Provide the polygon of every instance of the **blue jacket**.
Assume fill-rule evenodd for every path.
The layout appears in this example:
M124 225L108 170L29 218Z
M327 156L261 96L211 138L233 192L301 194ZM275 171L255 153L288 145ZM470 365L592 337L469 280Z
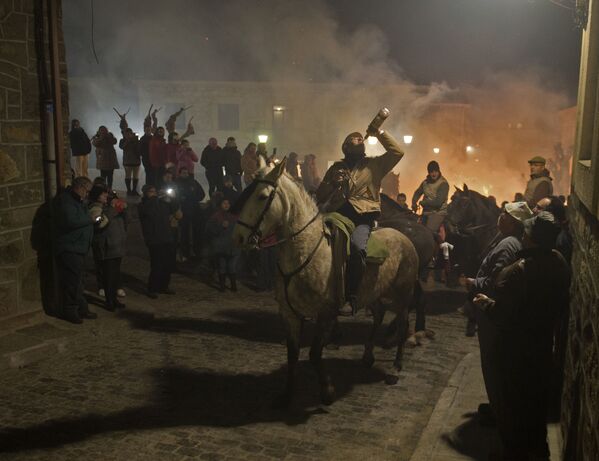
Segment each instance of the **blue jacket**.
M56 196L53 201L54 211L54 227L55 253L58 255L64 252L69 252L84 255L89 251L93 235L93 222L83 201L69 188Z

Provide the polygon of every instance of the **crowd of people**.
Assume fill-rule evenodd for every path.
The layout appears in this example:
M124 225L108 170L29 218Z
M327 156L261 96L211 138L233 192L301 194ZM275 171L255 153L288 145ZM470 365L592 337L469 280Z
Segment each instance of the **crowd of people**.
M163 126L158 125L157 109L151 108L143 122L144 134L140 139L129 125L126 114L119 113L121 136L119 141L104 125L90 139L78 120L72 120L69 134L73 161L73 184L54 200L55 213L63 219L56 227L56 233L65 236L82 233L78 248L62 255L76 254L78 263L70 281L60 269L61 278L70 286L63 286L63 292L74 292L64 300L64 319L77 323L96 316L88 308L83 295L83 273L85 257L91 247L95 265L98 293L105 298L105 308L110 311L126 307L122 301L126 294L120 282L120 265L125 253L130 204L136 204L143 237L149 253L150 265L146 294L153 299L162 294L175 294L169 285L172 272L177 271L177 264L192 261L207 264L217 276L217 289L237 291L237 273L240 267L256 275L256 287L260 292L274 288L274 277L276 250L268 247L250 255L242 253L232 245L231 236L236 220L231 210L244 188L251 184L259 167L261 158L266 162L273 161L264 143L249 143L241 154L234 137L228 137L223 148L213 136L198 156L191 146L189 138L195 133L191 120L182 136L175 130L176 120L185 108L171 115ZM290 153L286 171L303 185L314 194L320 182L315 155L309 154L299 163L297 153ZM126 193L130 200L118 198L113 171L120 168L116 150L117 145L122 151ZM92 181L89 177L88 158L94 148L99 176ZM198 162L204 168L208 191L204 190L195 173ZM66 205L77 210L79 221L73 223L69 213L63 213ZM140 171L143 166L145 176L144 186L140 188Z
M543 157L537 156L529 159L531 177L524 192L516 194L514 202L503 202L497 225L498 236L490 243L476 276L462 281L469 294L467 335L477 330L481 351L481 363L490 404L479 406L479 414L497 424L506 452L515 459L547 459L545 418L551 401L555 372L563 363L564 321L568 308L569 265L572 247L563 199L553 195L552 180ZM231 236L237 218L231 209L245 188L252 183L261 158L272 162L264 144L249 143L241 154L234 137L228 137L224 148L212 137L198 157L187 138L195 132L190 122L181 137L173 128L182 109L167 120L166 129L157 125L156 110L144 120L144 134L140 140L127 124L126 115L120 114L122 137L119 143L126 173L125 184L128 196L138 196L140 166L144 166L146 179L138 209L142 232L151 259L147 293L151 298L174 293L169 282L178 260L207 256L217 276L217 289L237 291L237 272L244 255L233 244ZM115 150L116 138L102 125L90 141L76 119L72 122L71 138L76 174L72 186L55 198L55 253L64 296L64 319L78 324L82 318L94 318L83 295L83 270L87 252L91 247L98 279L108 311L125 307L119 299L121 261L125 254L128 219L128 204L113 191L113 171L119 167ZM296 152L289 153L285 172L304 186L324 208L341 213L354 223L348 268L347 309L339 314L356 312L356 291L363 274L366 244L380 208L378 193L382 179L404 155L396 141L388 133L372 131L389 151L381 157L365 157L364 138L359 132L348 135L343 144L343 160L334 164L321 181L314 155L308 154L301 163ZM439 243L444 242L443 227L448 208L449 185L436 161L428 163L426 178L412 195L411 210L422 211L420 219L438 238ZM258 288L266 290L273 288L276 248L265 240L263 249L245 260L257 274ZM94 145L100 176L93 181L87 178L87 156ZM195 163L204 166L208 188L207 194L196 178ZM399 206L408 210L407 195L402 192L395 197Z

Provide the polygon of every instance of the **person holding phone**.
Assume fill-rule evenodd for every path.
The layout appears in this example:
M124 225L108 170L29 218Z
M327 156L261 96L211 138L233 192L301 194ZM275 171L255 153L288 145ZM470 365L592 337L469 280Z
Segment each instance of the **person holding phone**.
M94 258L101 268L102 280L105 296L105 308L110 311L126 307L118 299L118 289L120 285L120 265L125 254L127 226L126 203L110 193L108 189L102 186L94 186L89 194L90 202L89 212L94 224L94 233L92 241L92 247Z

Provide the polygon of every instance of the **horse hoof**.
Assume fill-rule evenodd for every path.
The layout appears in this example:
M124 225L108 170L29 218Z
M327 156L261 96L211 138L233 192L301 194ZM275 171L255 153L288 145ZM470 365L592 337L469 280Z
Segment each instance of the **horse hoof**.
M394 385L398 383L399 378L397 375L387 374L385 376L385 384L390 385Z
M406 341L406 346L409 347L413 348L419 345L420 345L420 343L416 335L417 334L412 334Z
M393 362L393 366L399 373L402 370L403 366L401 361L396 360Z
M330 405L334 402L335 398L335 390L333 386L332 385L328 385L328 386L322 389L321 392L321 400L322 404L326 405Z
M365 353L362 358L362 362L365 367L370 368L374 365L375 361L375 359L373 355L371 354L367 354Z

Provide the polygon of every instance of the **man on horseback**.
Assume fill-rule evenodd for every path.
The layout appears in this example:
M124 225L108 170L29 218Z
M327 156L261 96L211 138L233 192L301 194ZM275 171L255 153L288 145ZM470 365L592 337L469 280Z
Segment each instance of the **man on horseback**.
M367 243L375 221L380 213L380 188L383 177L392 170L404 154L396 140L389 134L381 130L368 126L367 136L375 136L386 150L386 154L376 157L366 157L364 139L361 133L353 132L346 137L342 145L344 159L336 162L330 167L316 193L317 202L323 211L340 213L354 223L355 229L350 238L350 252L346 288L346 304L340 311L340 315L350 315L357 310L357 293L365 269Z
M438 233L439 229L447 214L447 204L449 189L449 185L446 179L442 175L440 171L440 167L437 161L430 161L427 166L428 175L415 192L412 198L412 209L416 213L421 205L422 209L422 223L434 233ZM423 196L419 205L418 200Z

